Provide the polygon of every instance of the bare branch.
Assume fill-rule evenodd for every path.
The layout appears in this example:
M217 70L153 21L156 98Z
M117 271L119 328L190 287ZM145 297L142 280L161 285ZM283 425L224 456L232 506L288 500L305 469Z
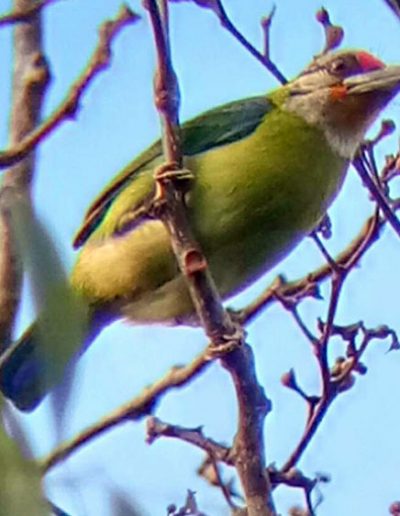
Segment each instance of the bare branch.
M203 433L202 427L192 428L186 428L179 426L170 424L162 421L158 418L154 417L150 417L147 421L147 435L146 442L149 444L153 444L158 438L163 437L175 438L184 441L197 447L205 451L210 456L214 457L214 459L230 465L234 465L231 456L230 458L231 449L218 443L210 438L206 438Z
M14 55L13 94L10 118L10 142L12 146L17 145L30 132L34 129L40 120L42 104L49 80L50 74L42 48L42 31L40 10L30 16L30 22L18 25L14 29ZM0 194L0 344L0 350L4 350L10 342L15 318L20 299L22 278L22 268L11 224L10 211L17 197L30 204L30 189L35 166L35 156L32 152L26 159L8 170L3 178ZM32 7L30 0L14 0L14 12L24 12Z
M236 330L229 316L223 308L221 299L208 269L206 259L192 234L187 218L184 202L184 194L191 182L191 173L183 168L183 161L179 139L179 88L176 76L171 63L169 44L162 26L162 20L155 0L148 0L146 4L152 23L156 45L158 64L155 79L155 103L158 109L163 129L163 146L166 163L156 171L157 191L155 202L156 216L162 220L170 236L172 246L180 268L186 280L194 306L207 335L215 345L240 343L241 335Z
M98 73L105 69L110 65L111 57L111 43L116 36L124 27L137 21L140 17L124 5L120 10L115 19L104 23L100 28L99 33L99 41L96 49L86 68L72 86L65 99L57 109L40 125L34 130L29 131L20 141L14 143L10 149L0 152L0 168L7 167L18 162L26 156L42 141L60 125L67 120L73 120L76 116L79 109L82 96Z
M359 155L353 160L353 164L359 175L362 181L369 191L387 219L389 223L396 233L399 238L400 236L400 222L393 211L380 187L369 173L366 164L366 159L364 154L365 150L361 150Z
M261 52L249 42L245 36L237 29L228 16L225 10L221 0L182 0L185 1L192 1L201 7L209 9L217 16L223 28L227 30L245 49L269 71L277 80L280 84L286 84L287 80L274 62L270 58L270 47L267 41L266 29L264 27L264 53ZM267 32L269 32L269 27L272 19L274 8L269 16L263 19L268 21L267 23L268 27ZM171 0L176 2L183 1L181 0ZM261 21L262 25L266 22Z
M331 369L329 378L327 383L324 387L322 396L319 402L316 404L315 409L311 417L308 421L301 439L280 471L284 473L292 469L297 463L310 443L325 415L332 403L340 393L346 391L354 385L354 380L353 373L358 371L358 366L362 357L371 341L375 339L380 340L390 338L392 339L391 348L394 342L396 348L398 345L397 337L391 329L385 326L371 329L364 328L364 324L360 323L356 326L352 325L351 329L354 335L360 333L362 336L361 342L358 348L354 348L347 359L337 360L335 366ZM344 339L348 338L348 332L346 327L342 330L338 327L331 326L330 333L335 332L335 334L342 334Z
M249 516L267 516L275 513L271 497L271 486L264 467L263 426L264 418L270 409L270 405L256 378L251 349L243 343L243 332L233 322L230 316L223 308L220 297L208 269L206 260L193 236L187 219L184 198L187 181L191 179L191 173L183 169L183 159L179 143L179 88L177 78L172 66L167 29L163 25L161 16L156 0L147 0L145 4L148 9L153 29L157 53L157 67L155 85L155 102L159 112L163 129L163 149L167 163L155 172L158 189L156 200L158 205L157 214L164 224L170 236L172 247L182 273L186 279L190 294L198 316L207 335L211 341L210 351L221 357L222 364L231 374L235 386L239 407L239 425L234 446L235 463L243 488ZM164 12L164 20L169 18ZM165 10L168 4L163 4Z
M265 309L282 297L296 296L300 298L310 297L319 298L319 291L318 284L330 277L332 273L332 269L329 264L325 264L311 273L300 279L288 282L279 277L254 301L245 308L238 312L237 317L242 324L248 324ZM358 262L378 239L381 230L387 222L385 218L375 214L367 219L360 232L349 245L335 259L335 263L340 267L358 263ZM400 208L400 200L392 204L394 205L392 209L397 210ZM277 291L279 291L279 297L275 296Z
M344 31L342 27L338 26L332 24L330 18L328 11L323 7L317 12L316 17L317 21L321 24L324 30L325 34L325 44L322 53L323 54L327 53L334 49L340 45L343 39L344 35Z
M174 367L163 377L147 388L135 398L117 409L97 423L89 427L69 441L64 443L56 449L47 457L41 463L41 468L44 473L62 461L68 458L71 454L90 441L114 427L122 423L129 421L139 420L152 413L155 408L162 397L172 389L185 385L201 373L211 363L207 351L199 355L189 364L185 366Z

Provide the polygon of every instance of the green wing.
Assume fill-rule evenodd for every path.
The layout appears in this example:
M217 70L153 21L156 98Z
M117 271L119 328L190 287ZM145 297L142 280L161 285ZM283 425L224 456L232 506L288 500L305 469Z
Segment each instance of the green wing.
M211 110L184 124L181 128L181 140L183 155L192 156L209 150L213 148L237 141L251 134L258 126L264 117L272 108L271 102L265 97L260 96L229 103ZM113 202L122 190L126 188L128 184L140 177L140 172L146 171L151 162L162 155L161 141L157 141L124 169L106 188L97 198L88 210L82 225L74 240L74 247L77 248L84 244L88 238L101 222ZM138 205L132 206L132 210L137 209Z

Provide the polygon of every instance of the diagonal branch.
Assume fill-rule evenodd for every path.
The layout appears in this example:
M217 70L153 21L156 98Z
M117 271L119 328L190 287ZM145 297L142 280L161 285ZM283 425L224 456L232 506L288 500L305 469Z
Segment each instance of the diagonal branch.
M265 309L280 299L295 296L300 299L309 296L319 298L318 284L331 276L332 272L331 264L327 263L300 279L288 282L279 277L256 299L243 309L238 312L237 317L242 324L249 324ZM374 214L366 220L359 233L347 247L335 258L335 262L339 267L346 266L350 263L354 265L360 260L378 239L380 232L387 222L385 218ZM397 211L400 207L400 200L396 200L392 206L392 210Z
M124 5L120 10L115 19L106 22L100 27L99 34L99 42L86 68L72 86L64 101L61 104L45 121L36 128L32 128L20 141L14 142L10 149L0 152L0 168L7 167L16 163L25 157L40 143L65 121L75 119L77 113L79 109L81 99L88 87L99 72L105 69L110 65L111 57L111 43L116 36L124 27L137 21L140 17Z
M192 380L208 367L211 363L207 352L204 352L199 355L189 364L185 366L174 367L163 377L147 388L135 398L117 409L100 421L81 432L72 439L64 443L53 451L48 457L41 461L41 467L44 474L51 468L70 457L72 454L90 441L116 426L122 423L135 421L151 414L163 396L173 389L185 385Z

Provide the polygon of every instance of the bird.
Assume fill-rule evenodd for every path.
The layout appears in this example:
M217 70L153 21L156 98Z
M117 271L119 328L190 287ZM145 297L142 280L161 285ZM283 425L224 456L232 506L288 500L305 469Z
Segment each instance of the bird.
M184 198L190 227L205 256L218 290L224 300L244 289L288 255L300 241L317 227L340 190L351 162L364 139L366 132L382 110L400 90L400 66L387 65L366 50L340 50L318 56L294 79L266 94L231 102L212 109L183 124L180 132L184 166L192 172L194 178ZM160 220L144 216L156 193L155 171L164 161L161 142L157 141L129 164L100 194L89 209L74 241L74 247L80 249L71 276L71 288L86 308L89 322L82 342L77 343L77 356L92 343L104 327L120 318L136 324L195 325L198 321L184 278L178 267L165 226ZM0 390L21 411L32 411L60 380L65 371L52 375L47 372L52 366L41 346L39 333L40 318L7 351L0 363Z

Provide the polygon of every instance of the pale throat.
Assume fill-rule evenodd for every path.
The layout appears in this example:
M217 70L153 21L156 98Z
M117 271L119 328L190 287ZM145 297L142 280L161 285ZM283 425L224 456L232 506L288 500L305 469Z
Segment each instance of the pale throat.
M323 91L315 94L305 95L297 95L288 98L284 106L285 109L298 115L311 125L320 127L324 134L326 139L333 151L341 157L351 160L364 139L366 131L376 118L380 110L369 109L358 99L332 100L329 96L329 92Z

